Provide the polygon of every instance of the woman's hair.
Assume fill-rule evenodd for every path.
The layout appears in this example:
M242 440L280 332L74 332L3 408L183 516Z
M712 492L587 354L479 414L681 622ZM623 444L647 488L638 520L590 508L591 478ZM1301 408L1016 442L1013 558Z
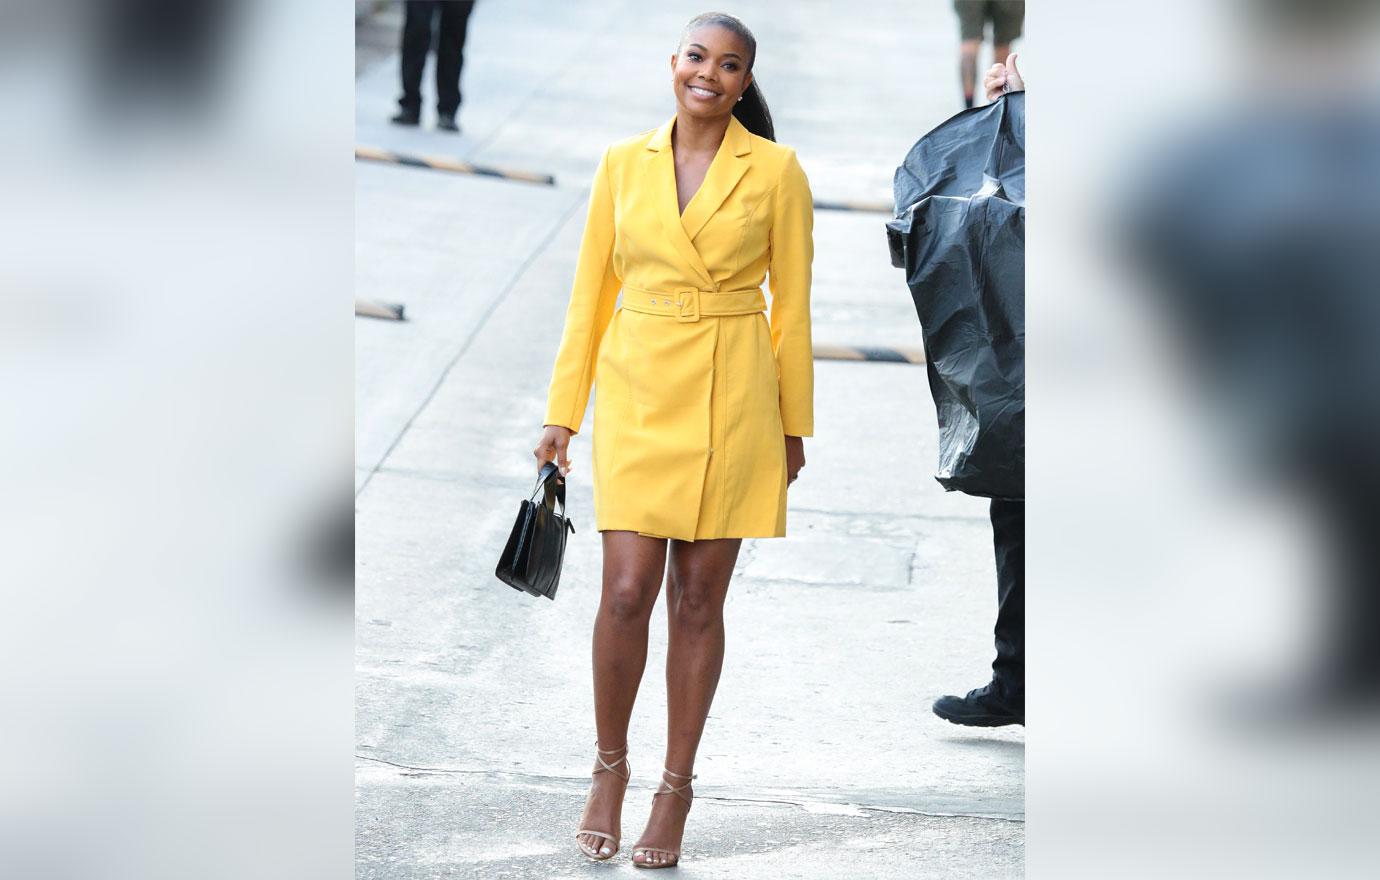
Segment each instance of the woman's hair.
M774 127L768 106L755 77L739 101L734 105L733 114L748 131L761 137L774 141ZM705 26L719 26L735 34L746 44L749 54L746 65L750 73L755 62L756 48L756 38L741 20L725 13L711 12L696 16L685 26L677 52L683 46L692 31Z

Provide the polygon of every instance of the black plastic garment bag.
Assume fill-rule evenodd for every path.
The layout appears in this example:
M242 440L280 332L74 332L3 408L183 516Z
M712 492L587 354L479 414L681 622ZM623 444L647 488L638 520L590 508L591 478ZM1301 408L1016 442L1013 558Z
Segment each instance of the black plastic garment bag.
M961 112L921 138L911 149L894 176L895 218L886 225L893 266L902 267L922 326L929 382L939 420L939 458L936 479L948 490L979 496L1024 499L1024 92L1014 92L989 105Z

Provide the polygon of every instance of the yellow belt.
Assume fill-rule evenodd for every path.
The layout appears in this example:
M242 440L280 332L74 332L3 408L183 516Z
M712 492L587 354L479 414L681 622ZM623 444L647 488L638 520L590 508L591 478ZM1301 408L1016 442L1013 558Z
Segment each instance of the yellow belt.
M765 299L760 288L726 291L715 291L684 287L662 292L626 287L623 291L622 308L648 314L673 316L683 323L699 321L702 316L722 316L745 315L766 311Z

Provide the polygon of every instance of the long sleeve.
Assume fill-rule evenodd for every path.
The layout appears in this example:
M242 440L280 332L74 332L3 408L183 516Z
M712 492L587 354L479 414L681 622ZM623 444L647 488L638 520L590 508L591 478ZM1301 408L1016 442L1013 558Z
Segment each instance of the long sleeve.
M608 167L609 156L607 150L597 168L592 185L587 217L561 343L555 360L549 389L545 425L561 425L577 433L583 420L593 382L600 343L612 317L621 283L614 270L613 257L615 230L613 203Z
M777 189L770 238L769 282L772 298L770 321L772 343L780 378L780 407L784 433L791 436L809 437L813 435L813 356L810 309L813 249L813 201L808 181L793 150L786 161Z

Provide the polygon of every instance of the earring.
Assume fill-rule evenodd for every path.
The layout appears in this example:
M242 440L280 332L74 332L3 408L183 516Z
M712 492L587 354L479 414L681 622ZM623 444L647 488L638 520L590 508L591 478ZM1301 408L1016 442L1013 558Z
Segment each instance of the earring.
M743 101L743 97L741 96L736 100L739 102Z

